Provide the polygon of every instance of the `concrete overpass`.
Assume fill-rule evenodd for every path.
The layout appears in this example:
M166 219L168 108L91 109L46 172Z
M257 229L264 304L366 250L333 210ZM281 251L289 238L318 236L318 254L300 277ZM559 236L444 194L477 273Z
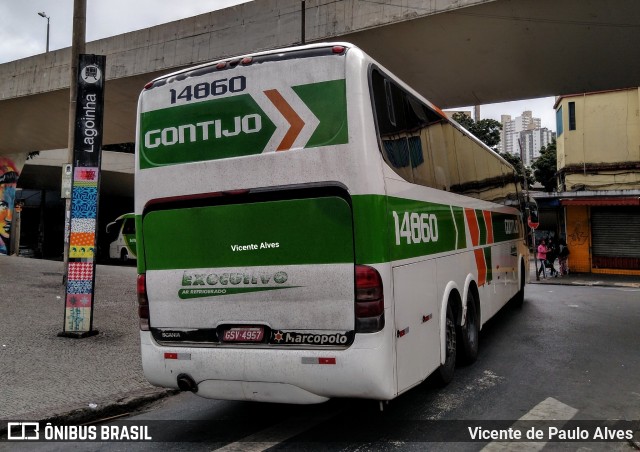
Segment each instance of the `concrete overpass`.
M354 42L442 108L634 86L640 85L640 61L637 57L637 44L640 40L640 2L635 0L419 0L306 0L306 41L341 40ZM134 142L136 101L142 86L156 76L188 66L233 55L300 43L301 2L297 0L256 0L238 6L89 43L86 52L107 55L107 71L104 144ZM63 148L67 145L69 48L0 65L0 154Z

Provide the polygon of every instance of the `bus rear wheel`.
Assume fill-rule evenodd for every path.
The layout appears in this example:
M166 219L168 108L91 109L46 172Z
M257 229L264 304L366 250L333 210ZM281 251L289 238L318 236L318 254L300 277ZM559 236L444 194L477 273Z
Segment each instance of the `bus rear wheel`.
M471 364L477 360L479 339L479 318L477 308L476 297L471 289L469 291L467 297L467 309L465 325L459 329L460 344L459 348L462 356L462 359L465 364Z
M445 330L446 328L445 341L446 341L445 348L445 362L440 366L436 372L437 380L442 386L446 385L452 381L454 374L456 359L456 325L455 327L456 320L450 303L448 303L447 308Z
M525 268L524 263L521 263L520 277L519 286L519 290L516 294L513 299L513 306L517 308L522 308L524 301L525 279Z

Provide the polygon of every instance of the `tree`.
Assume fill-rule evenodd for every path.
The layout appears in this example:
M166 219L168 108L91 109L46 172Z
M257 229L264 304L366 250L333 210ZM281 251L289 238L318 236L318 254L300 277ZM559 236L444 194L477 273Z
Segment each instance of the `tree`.
M500 132L502 129L502 124L496 120L490 119L483 119L477 122L467 115L462 113L454 113L452 118L489 147L495 151L497 150L497 147L500 142Z
M535 179L544 186L546 192L552 192L556 187L557 159L556 142L555 138L550 144L545 147L543 146L540 152L540 156L532 165Z
M515 168L517 173L517 177L520 183L523 188L525 187L524 180L523 169L524 167L524 173L526 176L527 183L529 187L535 182L533 177L531 168L523 166L520 156L518 155L506 152L507 153L500 153L500 157L501 156L511 164Z

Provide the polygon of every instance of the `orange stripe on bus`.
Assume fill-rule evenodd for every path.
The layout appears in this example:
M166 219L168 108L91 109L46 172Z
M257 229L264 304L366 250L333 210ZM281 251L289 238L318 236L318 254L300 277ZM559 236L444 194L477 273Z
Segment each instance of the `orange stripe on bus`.
M304 127L305 123L295 111L287 102L281 94L275 89L264 91L264 92L267 97L290 124L290 127L278 147L276 151L289 150Z
M482 286L486 283L487 269L483 249L475 249L474 252L477 267L478 271L478 286Z
M478 246L479 244L480 233L476 215L475 210L471 209L465 209L465 214L469 228L472 244L474 246Z

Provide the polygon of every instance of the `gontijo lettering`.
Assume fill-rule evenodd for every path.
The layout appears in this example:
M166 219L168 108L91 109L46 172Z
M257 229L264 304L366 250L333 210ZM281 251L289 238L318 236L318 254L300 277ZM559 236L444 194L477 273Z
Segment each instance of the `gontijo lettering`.
M237 136L241 133L248 134L259 132L262 128L262 117L258 114L250 114L243 116L238 116L234 117L231 124L223 123L222 119L217 119L199 122L195 124L185 124L174 127L169 127L162 129L151 130L145 133L145 148L150 149L157 148L161 146L170 146L187 142L209 141L211 138L218 139L225 137L230 137Z

